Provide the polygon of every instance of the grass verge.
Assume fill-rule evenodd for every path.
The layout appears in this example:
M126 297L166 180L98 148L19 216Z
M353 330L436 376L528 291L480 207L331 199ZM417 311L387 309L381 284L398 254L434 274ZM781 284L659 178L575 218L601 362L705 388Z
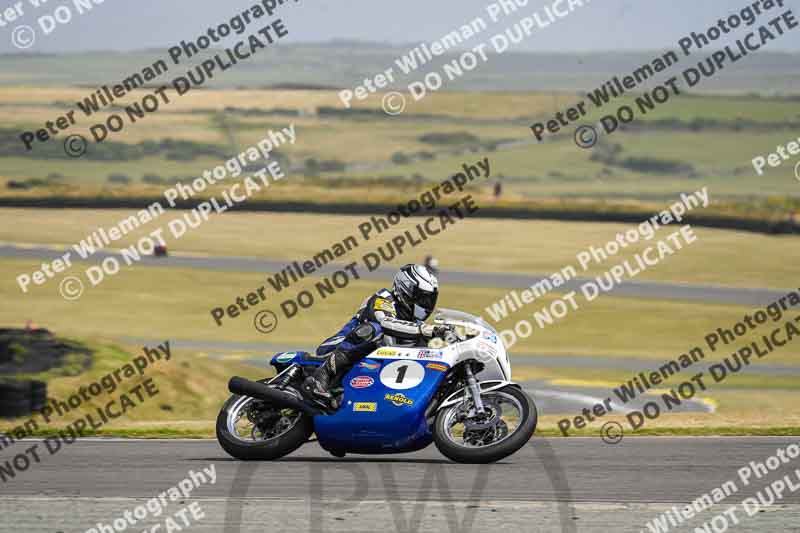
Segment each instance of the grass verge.
M221 406L230 395L227 389L227 382L234 374L256 380L265 374L265 370L229 361L216 361L188 351L171 349L171 359L158 361L145 369L143 374L122 380L115 388L104 385L102 379L143 353L141 347L123 347L101 339L91 339L84 342L94 353L91 368L77 375L56 377L48 381L48 398L67 403L69 398L95 382L103 384L102 392L60 414L53 414L48 421L41 415L0 421L0 432L8 433L30 421L27 432L42 436L57 434L78 419L91 415L95 421L101 420L96 411L114 400L114 411L123 413L119 418L113 419L96 431L87 431L86 435L163 436L193 436L205 432L210 420L214 420ZM141 391L144 401L129 391L150 378L158 389L157 394L150 396ZM126 394L135 405L127 410L121 400L122 394Z

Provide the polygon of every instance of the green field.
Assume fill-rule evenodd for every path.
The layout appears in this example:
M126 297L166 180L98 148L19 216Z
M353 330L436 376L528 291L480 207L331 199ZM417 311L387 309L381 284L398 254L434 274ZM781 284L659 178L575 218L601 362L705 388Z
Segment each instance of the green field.
M357 104L356 108L371 114L318 114L322 108L342 110L335 91L289 91L215 90L190 93L170 106L127 127L106 141L130 146L144 141L181 140L191 144L177 159L166 153L133 159L69 159L58 145L66 134L89 134L89 126L110 116L107 110L89 118L79 116L79 124L52 140L47 160L25 150L18 138L19 131L36 129L66 111L87 92L80 88L7 88L0 100L0 114L7 146L0 156L0 180L45 179L55 174L61 177L29 192L5 191L4 195L64 193L130 195L141 191L143 176L151 174L167 180L194 176L219 164L221 160L191 153L201 142L233 155L264 137L268 130L296 124L298 143L279 148L287 159L294 183L306 187L298 196L318 200L321 188L332 179L348 178L353 181L347 187L356 195L358 184L381 178L398 190L413 177L433 183L453 174L465 163L488 156L492 163L492 184L502 176L506 199L521 202L531 198L603 199L620 202L622 198L661 199L708 184L717 197L747 203L753 198L781 197L798 199L800 192L790 162L757 176L750 163L755 155L766 154L800 135L800 120L794 100L751 96L680 96L636 122L640 130L620 131L601 139L601 144L589 151L576 147L572 138L577 122L543 144L536 144L528 126L534 121L547 119L579 98L576 94L516 93L435 93L420 102L411 102L403 115L392 117L380 111L380 94ZM111 185L107 181L112 173L129 178L129 185ZM619 151L614 160L596 157L615 144ZM425 134L451 135L441 144L425 141ZM139 90L121 101L123 106L148 93ZM594 123L607 109L595 110L583 123ZM331 163L330 169L315 170L312 161ZM109 146L90 144L90 152L107 150ZM626 161L643 161L643 166L630 166ZM631 101L623 97L614 106ZM337 195L344 192L338 182Z

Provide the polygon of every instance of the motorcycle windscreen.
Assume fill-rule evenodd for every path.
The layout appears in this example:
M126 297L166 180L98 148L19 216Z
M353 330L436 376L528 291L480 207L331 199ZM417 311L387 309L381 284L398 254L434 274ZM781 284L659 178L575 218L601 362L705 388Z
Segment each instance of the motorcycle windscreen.
M428 445L433 439L426 422L424 413L449 367L441 361L398 359L364 359L343 378L344 393L341 408L333 415L315 417L315 431L322 447L327 449L363 453L385 453L417 450Z

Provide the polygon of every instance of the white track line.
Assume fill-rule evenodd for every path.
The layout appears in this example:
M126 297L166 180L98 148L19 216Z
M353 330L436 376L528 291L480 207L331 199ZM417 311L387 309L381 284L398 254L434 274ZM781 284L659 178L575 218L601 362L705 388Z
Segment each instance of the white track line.
M533 390L529 389L525 392L528 392L535 397L546 397L569 400L585 404L588 406L593 406L597 404L602 404L605 400L590 396L581 394L546 390ZM608 403L612 408L613 411L618 411L625 415L633 411L612 401Z

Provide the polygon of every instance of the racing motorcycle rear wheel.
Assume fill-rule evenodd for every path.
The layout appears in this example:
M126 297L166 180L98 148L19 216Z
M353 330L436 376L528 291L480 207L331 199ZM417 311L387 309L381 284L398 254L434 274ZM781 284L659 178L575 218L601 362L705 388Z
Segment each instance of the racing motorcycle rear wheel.
M434 442L439 451L451 460L462 463L491 463L504 458L518 451L532 436L536 428L538 416L536 407L532 398L516 386L511 385L498 389L480 394L484 407L484 414L477 413L472 399L466 394L464 402L442 409L437 415L434 427Z
M227 453L240 460L271 460L287 455L308 441L314 430L313 418L302 412L288 408L272 406L262 401L245 396L233 395L224 405L217 418L216 431L218 442Z

